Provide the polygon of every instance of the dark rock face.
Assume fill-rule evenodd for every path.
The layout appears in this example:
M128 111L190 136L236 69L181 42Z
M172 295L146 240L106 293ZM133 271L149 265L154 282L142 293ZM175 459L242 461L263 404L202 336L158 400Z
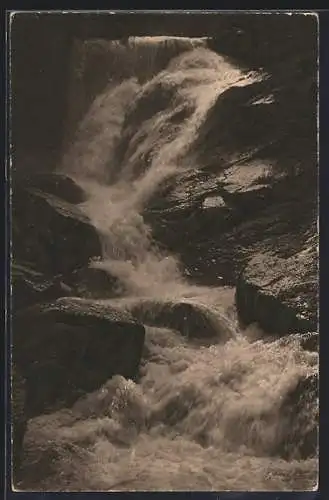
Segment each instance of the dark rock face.
M241 274L237 284L236 293L236 303L242 325L248 325L256 321L266 332L282 334L315 331L317 327L317 308L318 294L317 251L311 241L308 247L288 258L284 259L269 253L260 253L250 260L247 266Z
M319 333L317 332L308 332L308 333L300 335L300 342L302 347L306 350L316 352L319 350Z
M212 284L218 283L217 276L223 276L230 283L234 284L241 270L255 252L266 248L285 246L291 253L302 250L304 233L316 234L317 200L317 171L316 72L312 64L314 56L306 55L311 65L306 74L300 54L296 53L293 58L276 63L272 74L261 81L242 87L232 87L220 95L209 112L191 152L198 169L174 179L161 194L164 199L159 207L159 192L152 199L145 217L150 220L156 238L181 255L192 276ZM205 201L216 198L222 198L222 203L209 207ZM189 237L178 240L176 236L178 231Z
M120 374L127 378L132 378L136 376L143 348L145 331L143 326L134 321L130 315L114 308L83 299L73 298L62 298L52 303L37 305L22 311L15 316L13 328L13 355L16 364L26 380L27 400L26 412L29 417L50 411L71 404L80 396L97 388L115 374Z
M62 296L66 296L70 293L70 288L62 282L60 278L48 277L23 265L13 263L11 271L12 283L12 306L14 312L37 303L45 302Z
M74 290L75 294L81 297L98 299L96 298L109 298L117 296L121 289L118 280L103 269L92 267L84 267L74 271L73 273L66 278L66 283Z
M53 170L60 157L63 138L63 132L66 110L67 80L70 52L70 35L62 29L53 26L45 20L45 16L29 13L14 15L10 30L12 47L11 54L11 90L14 97L12 101L12 121L13 163L12 176L30 173L42 166L42 170L49 172ZM30 160L26 161L29 156Z
M25 188L19 184L14 187L12 202L13 254L15 260L30 263L31 267L52 276L69 273L82 266L87 264L90 258L101 254L100 242L96 231L87 218L78 207L64 201L57 197L34 188Z
M294 457L298 459L317 455L318 449L318 439L319 417L318 412L319 408L318 404L319 390L319 385L318 374L311 374L299 378L285 397L281 404L282 414L282 418L287 420L289 424L287 427L288 431L283 443L284 451L284 455L288 457Z
M168 328L178 331L184 336L191 339L209 339L214 338L225 341L231 339L235 334L234 326L230 324L228 319L220 316L204 306L195 303L185 302L158 302L149 300L129 307L135 317L147 325Z
M24 185L25 188L30 187L55 196L63 200L73 204L78 204L83 202L86 200L86 196L82 188L71 178L61 173L50 173L40 172L19 177L19 185Z

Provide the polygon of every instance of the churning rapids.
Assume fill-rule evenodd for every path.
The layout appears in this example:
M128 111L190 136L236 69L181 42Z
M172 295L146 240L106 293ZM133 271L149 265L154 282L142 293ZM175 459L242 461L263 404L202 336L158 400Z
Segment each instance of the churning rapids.
M317 355L303 350L294 339L265 341L259 331L254 341L256 327L240 332L237 326L234 310L234 290L227 287L209 288L189 283L177 258L160 250L152 238L152 231L143 218L143 212L164 182L176 182L182 172L196 170L194 148L204 121L219 95L233 86L246 86L262 78L261 74L244 72L219 55L209 50L203 40L181 40L190 47L175 54L164 67L156 68L157 52L164 39L156 38L131 39L124 45L113 41L111 51L117 55L116 64L130 68L130 78L112 79L108 86L94 101L80 125L74 142L64 158L61 168L78 182L89 196L83 207L97 229L102 240L103 257L90 265L103 267L122 284L122 296L113 300L123 308L146 304L149 309L163 302L191 302L218 316L218 339L210 345L190 341L171 329L146 325L146 353L142 362L140 379L137 384L118 375L94 393L79 401L70 409L32 419L29 432L50 458L56 453L56 467L44 482L40 463L34 473L40 478L39 487L52 490L276 490L313 489L317 480L317 456L302 456L300 445L317 410L315 401L307 402L298 409L299 414L294 421L282 402L298 381L317 371ZM148 65L149 75L140 79L138 58L143 66Z

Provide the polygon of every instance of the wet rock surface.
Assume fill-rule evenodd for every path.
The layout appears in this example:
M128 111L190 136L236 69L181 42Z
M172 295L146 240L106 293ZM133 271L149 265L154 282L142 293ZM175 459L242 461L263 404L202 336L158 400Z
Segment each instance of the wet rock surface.
M225 341L231 339L235 328L226 317L214 313L211 309L196 303L185 301L180 302L176 301L170 302L171 301L154 302L146 300L135 305L131 305L129 308L134 316L147 325L172 329L179 332L184 336L190 339L213 339Z
M90 222L77 205L69 203L53 195L33 187L27 187L17 183L13 190L12 205L12 221L14 258L17 262L22 261L29 263L31 267L51 276L70 273L77 268L88 264L90 258L100 255L101 251L99 238L96 231Z
M62 281L61 276L45 276L44 274L34 270L26 265L13 263L11 271L12 288L13 292L12 297L12 306L14 312L37 303L46 302L50 300L69 295L71 291L70 287L68 286Z
M270 253L258 254L250 260L247 266L242 272L238 281L236 291L236 302L242 324L248 325L256 321L266 332L284 334L298 332L310 332L317 329L318 282L317 261L317 249L310 241L308 246L303 250L285 259Z
M287 426L288 432L283 442L283 446L284 450L283 455L287 457L291 456L291 450L296 448L295 443L298 443L299 456L294 458L303 458L317 454L318 449L318 436L319 422L318 405L314 405L314 401L318 401L319 395L319 382L318 373L312 373L307 376L301 377L296 380L296 384L290 389L282 402L281 408L283 412L282 417L289 420L289 425Z
M134 378L137 374L138 367L143 348L145 331L143 326L139 324L126 312L88 300L73 298L63 298L51 303L33 306L22 311L14 319L14 346L13 353L15 362L26 380L27 402L26 410L29 417L50 411L73 403L79 396L95 389L115 374L120 374L128 378Z
M95 267L83 267L74 271L66 278L66 282L74 291L77 296L81 297L98 299L99 298L111 298L117 296L121 290L121 286L118 279L112 276L106 271L103 269Z
M25 188L31 188L40 190L45 193L51 194L63 200L73 204L78 204L84 202L86 198L86 196L82 188L70 177L62 173L56 172L35 172L32 174L23 176L22 174L16 181L18 185L24 185ZM14 181L14 189L16 184Z

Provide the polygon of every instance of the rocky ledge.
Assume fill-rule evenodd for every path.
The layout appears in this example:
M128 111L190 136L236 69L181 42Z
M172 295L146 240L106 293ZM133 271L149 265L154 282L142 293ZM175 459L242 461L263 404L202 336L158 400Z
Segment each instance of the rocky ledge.
M84 299L63 297L53 302L27 308L15 315L13 323L13 357L15 365L26 381L27 402L25 410L28 417L55 410L73 403L79 396L96 389L115 374L120 374L133 380L138 374L138 368L144 344L145 327L136 322L130 314L109 306Z
M316 239L312 238L304 249L287 258L280 257L272 252L257 253L250 261L241 273L238 280L236 290L236 302L241 322L245 326L257 322L266 332L282 334L311 332L317 330L318 277L317 262L317 252Z
M39 189L40 180L37 176L35 184L32 177L26 185L24 182L14 185L12 200L12 222L13 254L16 261L22 261L30 263L31 267L52 276L69 273L77 268L85 265L92 257L101 255L101 248L99 238L96 231L86 216L77 204L70 203L49 192ZM74 185L76 186L71 179L67 178L66 191L72 188L72 197L76 197ZM64 179L61 175L61 185L64 192ZM44 179L43 184L47 185Z

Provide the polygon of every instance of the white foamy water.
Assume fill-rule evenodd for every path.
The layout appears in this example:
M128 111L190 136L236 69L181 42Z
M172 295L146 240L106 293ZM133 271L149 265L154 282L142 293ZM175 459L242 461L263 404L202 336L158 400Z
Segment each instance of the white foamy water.
M192 147L209 112L219 95L233 86L245 86L259 79L259 75L243 73L220 56L202 47L192 48L173 58L165 68L141 84L135 66L130 79L111 84L93 103L81 124L74 143L64 159L62 168L76 179L89 195L83 207L100 234L103 246L102 259L91 264L103 268L121 281L125 297L114 299L117 305L133 310L132 305L187 302L202 307L205 314L223 315L227 318L231 334L227 342L214 342L210 345L184 340L178 332L163 326L147 326L146 343L139 384L117 377L67 410L36 418L31 422L27 436L29 486L54 490L270 490L312 489L317 480L317 456L303 451L317 419L317 400L309 398L307 380L317 372L317 355L303 351L294 338L286 342L262 340L262 332L257 332L259 340L251 342L257 328L242 333L238 331L234 311L234 293L233 289L199 287L188 282L182 273L178 259L159 250L153 240L151 228L144 221L143 212L149 200L166 179L175 177L182 171L196 169ZM146 38L136 43L129 42L124 50L120 44L120 58L150 44L164 43L160 40ZM289 397L300 383L305 391L295 408Z

